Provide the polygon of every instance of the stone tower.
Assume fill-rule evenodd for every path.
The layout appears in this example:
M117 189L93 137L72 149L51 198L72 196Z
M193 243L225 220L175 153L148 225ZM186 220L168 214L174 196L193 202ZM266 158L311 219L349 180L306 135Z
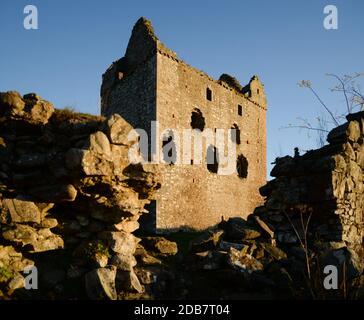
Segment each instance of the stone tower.
M161 189L157 192L156 201L150 209L149 221L157 232L166 232L179 229L204 229L219 223L222 217L245 217L251 213L256 206L262 204L262 199L257 189L266 183L266 112L267 108L264 87L257 76L253 76L247 86L241 86L237 80L231 76L224 74L217 80L183 62L177 55L158 40L149 21L141 17L135 25L124 57L113 63L104 74L101 89L101 113L106 116L117 113L125 119L135 128L140 128L149 133L149 149L153 153L153 139L157 139L160 146L167 144L170 148L166 155L167 163L150 166L150 170L154 172L161 183ZM217 144L210 140L204 140L201 161L196 160L194 150L188 163L176 163L176 157L186 155L174 143L183 130L192 128L197 136L204 136L205 132L216 133L224 129L226 144L221 151L217 148ZM220 163L206 164L206 157L211 151L216 162L227 152L227 142L233 140L236 152L233 174L219 175ZM153 137L152 121L158 121L159 133L173 131L169 136ZM229 137L231 128L235 129L236 137Z

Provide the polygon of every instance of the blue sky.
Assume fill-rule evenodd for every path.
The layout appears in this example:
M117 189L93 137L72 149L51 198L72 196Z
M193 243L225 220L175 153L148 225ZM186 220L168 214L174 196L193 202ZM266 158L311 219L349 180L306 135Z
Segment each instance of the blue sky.
M289 124L299 123L298 117L313 119L322 113L320 106L309 91L298 87L297 82L302 79L310 79L318 92L333 110L338 110L344 106L343 97L328 90L335 84L325 73L347 74L364 71L364 18L364 1L358 0L311 0L211 1L161 1L118 1L114 0L96 1L80 1L0 0L0 91L16 90L22 93L35 92L54 103L57 108L72 106L78 111L97 114L99 110L99 91L102 74L110 63L124 54L132 26L141 15L151 20L158 37L188 63L206 72L217 79L221 73L228 73L237 77L244 85L253 74L258 74L265 85L269 106L268 115L268 163L272 162L275 157L293 153L293 147L298 146L304 150L315 148L317 144L314 132L309 137L306 132L298 129L281 129ZM28 4L36 5L39 12L39 30L25 30L23 26L23 7ZM324 8L328 3L338 7L338 30L327 30L323 28Z

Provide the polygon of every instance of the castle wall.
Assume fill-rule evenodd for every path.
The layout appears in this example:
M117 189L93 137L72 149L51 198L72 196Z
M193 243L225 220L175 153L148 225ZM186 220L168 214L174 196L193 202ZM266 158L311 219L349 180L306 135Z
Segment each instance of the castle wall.
M239 127L241 143L237 147L237 155L243 155L248 161L248 175L241 179L236 172L228 176L220 175L208 170L205 162L206 152L202 154L202 164L188 162L184 164L165 164L151 165L149 170L156 174L162 186L156 197L156 204L149 217L153 220L151 224L160 231L182 228L203 229L218 223L222 217L240 216L245 217L251 213L256 206L262 204L262 199L258 191L259 187L266 183L266 104L264 88L255 75L243 89L233 77L226 75L218 82L204 73L186 64L177 58L176 54L161 43L155 35L151 23L142 17L134 26L125 56L112 64L103 76L101 91L102 114L108 116L114 113L118 113L135 128L143 128L148 132L151 144L151 121L157 120L160 134L165 129L191 129L191 117L193 109L199 109L205 120L205 131L211 129L213 135L216 129L224 129L226 142L229 138L227 130L235 126ZM216 142L211 144L218 149L220 157L224 151L227 156L227 146L223 151ZM212 99L207 99L207 88L212 91ZM234 171L236 166L236 159L233 160ZM181 155L181 150L177 150L177 155ZM158 148L162 147L161 139ZM237 109L240 104L242 110Z
M114 83L107 89L103 93L102 100L103 98L102 115L109 116L115 113L119 114L129 123L135 128L140 128L144 129L149 133L151 121L156 120L156 56L153 56L142 64L138 65L132 72L120 80L111 79Z
M157 117L160 127L160 132L169 128L191 128L191 114L194 108L198 108L202 113L205 119L205 128L229 129L236 123L241 131L241 144L237 146L237 154L242 154L248 159L248 175L246 179L239 178L236 173L228 176L224 176L209 172L205 163L189 165L160 165L156 173L162 187L157 193L157 229L160 231L183 227L189 227L197 229L203 229L220 222L222 216L226 217L239 216L245 217L251 213L256 206L262 203L262 199L258 191L259 187L266 183L266 113L265 106L259 106L249 99L227 86L221 84L165 52L160 50L157 55ZM206 99L206 87L212 89L212 102ZM238 104L243 107L243 116L238 116Z

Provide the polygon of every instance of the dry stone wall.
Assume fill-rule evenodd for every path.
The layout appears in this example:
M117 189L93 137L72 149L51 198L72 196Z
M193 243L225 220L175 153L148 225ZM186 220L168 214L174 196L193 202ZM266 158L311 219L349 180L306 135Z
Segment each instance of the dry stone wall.
M16 92L0 93L0 299L8 296L15 290L24 286L24 268L35 264L39 270L40 279L44 279L53 289L58 288L53 294L60 298L66 296L64 284L84 283L89 298L101 298L116 299L118 293L127 290L142 292L143 288L133 270L136 263L134 254L140 240L132 234L139 226L138 219L145 210L144 206L150 202L151 195L158 186L151 173L144 171L141 165L130 165L128 157L129 146L137 140L128 142L126 137L132 128L118 115L105 118L74 113L66 110L55 110L52 104L33 94L21 96Z
M276 178L261 188L261 194L266 197L265 205L256 209L256 213L262 214L265 219L275 226L275 236L280 243L294 243L300 240L290 225L295 225L298 231L300 229L302 215L305 222L310 218L308 236L311 241L316 240L330 247L347 247L359 270L363 271L364 261L363 246L364 228L364 112L347 115L348 122L332 130L327 137L329 144L319 149L308 152L301 156L297 155L293 157L288 156L276 159L276 164L270 174ZM303 238L303 233L299 236Z

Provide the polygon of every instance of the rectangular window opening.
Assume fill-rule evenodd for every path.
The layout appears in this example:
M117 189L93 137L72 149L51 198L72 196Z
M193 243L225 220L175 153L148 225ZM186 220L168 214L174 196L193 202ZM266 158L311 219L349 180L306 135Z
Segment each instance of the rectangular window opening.
M241 105L238 105L238 115L241 116L242 116L243 113L243 109Z
M208 88L206 90L206 98L208 101L212 101L212 90Z

